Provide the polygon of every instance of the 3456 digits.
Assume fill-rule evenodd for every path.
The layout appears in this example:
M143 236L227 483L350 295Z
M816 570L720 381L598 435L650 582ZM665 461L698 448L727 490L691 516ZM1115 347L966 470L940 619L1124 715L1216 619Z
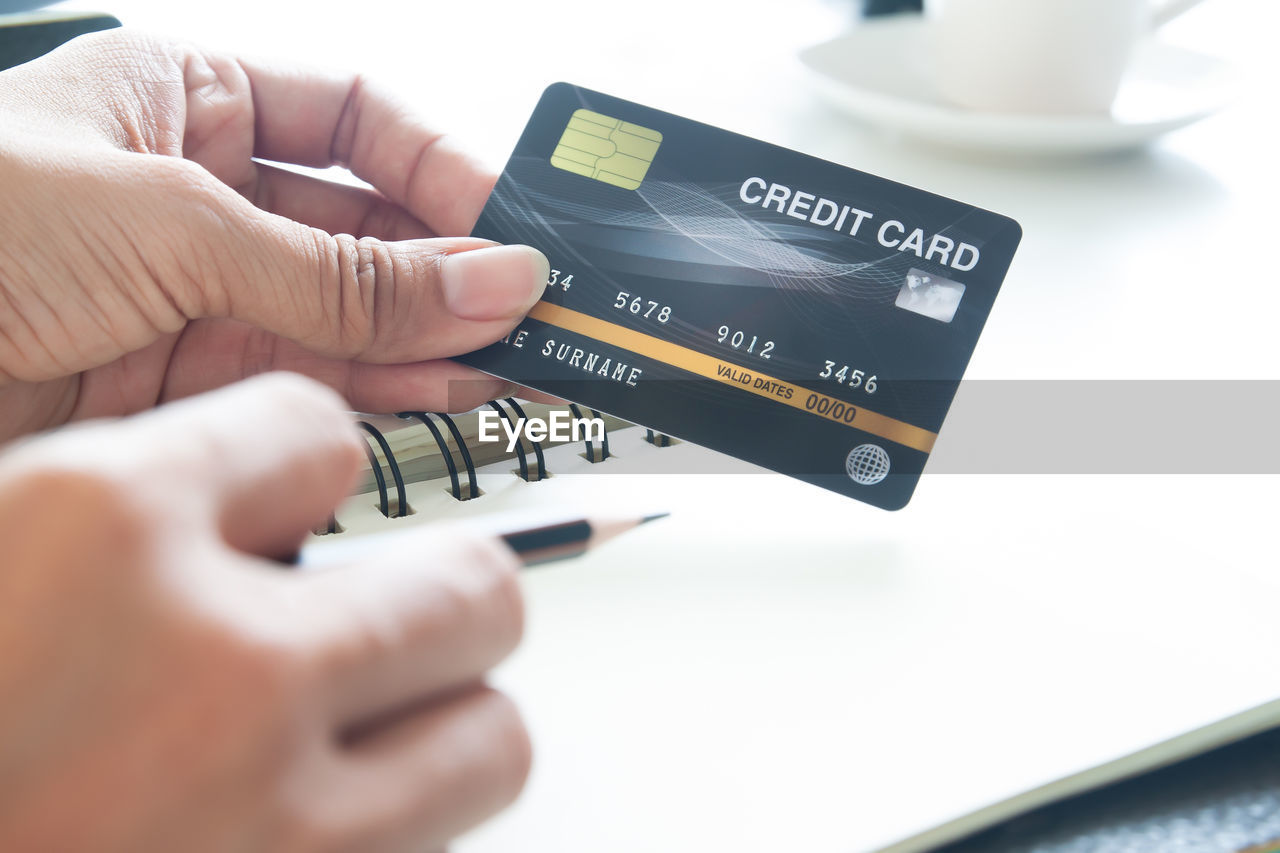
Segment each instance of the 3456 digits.
M851 368L848 364L841 365L837 369L837 362L825 360L825 365L818 375L821 379L829 379L840 383L852 388L861 388L868 394L874 394L878 387L876 375L867 376L864 370Z

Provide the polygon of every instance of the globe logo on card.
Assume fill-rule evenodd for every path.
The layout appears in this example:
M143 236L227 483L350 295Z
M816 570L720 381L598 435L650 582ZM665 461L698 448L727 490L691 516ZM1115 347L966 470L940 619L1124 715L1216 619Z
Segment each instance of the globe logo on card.
M660 132L585 109L577 109L572 115L550 159L552 166L629 190L635 190L640 186L662 141Z
M866 443L854 447L847 456L845 466L846 472L853 481L861 485L868 486L878 484L886 478L890 469L890 460L886 451L878 445Z

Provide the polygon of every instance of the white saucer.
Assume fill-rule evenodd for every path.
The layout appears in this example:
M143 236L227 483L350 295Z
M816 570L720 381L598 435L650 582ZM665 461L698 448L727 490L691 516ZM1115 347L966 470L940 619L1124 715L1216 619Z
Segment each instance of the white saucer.
M987 113L950 106L940 101L927 77L924 20L917 15L868 20L842 36L806 49L799 54L821 96L835 106L867 123L932 142L969 149L1036 154L1062 154L1112 151L1138 147L1161 135L1210 115L1226 103L1234 86L1230 66L1225 61L1149 39L1139 46L1110 114L1084 115L1046 115Z

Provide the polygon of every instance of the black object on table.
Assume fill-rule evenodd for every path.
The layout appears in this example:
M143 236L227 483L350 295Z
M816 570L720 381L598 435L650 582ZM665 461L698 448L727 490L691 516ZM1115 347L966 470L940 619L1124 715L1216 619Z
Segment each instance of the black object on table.
M0 15L0 71L37 58L76 37L87 33L119 27L121 21L109 15L86 13L34 13L10 16Z
M1280 730L1271 730L1152 772L1031 811L969 838L937 849L935 853L1203 853L1271 853L1280 849Z
M873 16L909 12L922 12L923 0L862 0L862 14L869 17Z

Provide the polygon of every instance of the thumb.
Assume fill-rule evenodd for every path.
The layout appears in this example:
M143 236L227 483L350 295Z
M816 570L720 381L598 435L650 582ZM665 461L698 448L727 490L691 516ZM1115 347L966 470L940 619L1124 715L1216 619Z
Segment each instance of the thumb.
M231 201L239 208L224 221L236 224L226 235L230 244L221 251L220 300L227 315L286 337L323 356L381 363L407 363L457 355L493 343L513 328L541 296L549 276L549 263L539 250L520 245L503 246L475 238L434 238L390 242L330 233L260 210L236 195Z

